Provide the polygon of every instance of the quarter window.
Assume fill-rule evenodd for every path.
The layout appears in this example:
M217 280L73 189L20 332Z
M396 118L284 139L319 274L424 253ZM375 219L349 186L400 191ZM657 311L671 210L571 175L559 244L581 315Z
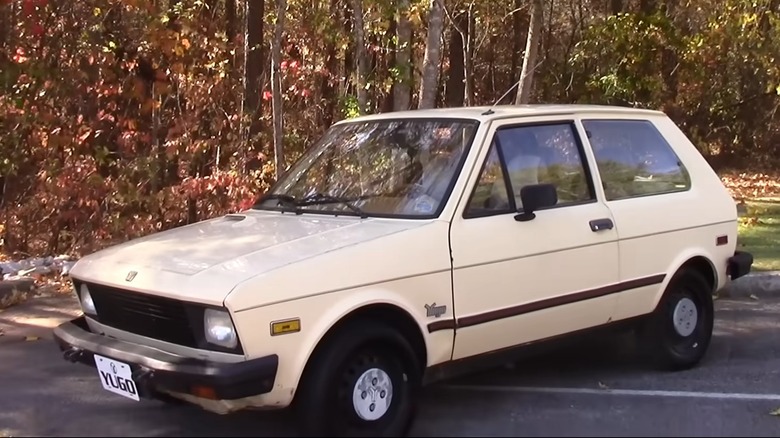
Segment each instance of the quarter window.
M690 188L690 178L686 169L662 135L650 121L642 120L588 120L583 122L595 156L607 200L615 200L683 191Z
M558 205L563 206L596 200L572 124L568 123L514 126L498 129L491 144L489 153L466 211L467 216L474 216L512 212L522 210L521 190L524 186L536 184L550 183L556 186L558 197Z

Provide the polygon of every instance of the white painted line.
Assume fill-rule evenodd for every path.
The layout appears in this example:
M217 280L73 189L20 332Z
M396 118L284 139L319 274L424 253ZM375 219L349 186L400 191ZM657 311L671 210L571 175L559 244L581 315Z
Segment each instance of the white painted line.
M761 400L780 401L780 394L734 393L704 392L690 391L648 390L624 389L567 388L563 387L540 387L487 385L483 386L473 385L445 385L441 388L454 390L522 393L522 392L535 393L566 394L613 395L690 398L701 398L725 400L739 400L756 401Z

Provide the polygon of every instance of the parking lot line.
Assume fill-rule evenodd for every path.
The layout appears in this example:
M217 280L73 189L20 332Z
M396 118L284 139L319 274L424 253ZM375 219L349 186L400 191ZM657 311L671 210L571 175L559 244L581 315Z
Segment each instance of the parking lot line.
M442 389L473 391L531 393L570 394L603 395L616 395L685 398L701 398L725 400L736 400L757 401L761 400L780 401L780 394L740 393L718 392L681 391L659 390L615 389L607 388L603 389L587 388L547 387L515 386L483 385L444 385Z

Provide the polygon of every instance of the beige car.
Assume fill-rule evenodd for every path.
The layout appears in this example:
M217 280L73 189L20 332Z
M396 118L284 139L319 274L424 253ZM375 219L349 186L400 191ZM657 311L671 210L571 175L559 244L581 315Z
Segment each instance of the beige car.
M55 337L68 360L96 367L94 386L133 400L154 399L188 402L219 414L245 409L296 408L302 433L370 436L405 435L414 419L420 386L466 371L516 347L625 323L637 328L643 347L665 369L694 367L706 353L713 331L712 292L750 271L753 256L737 250L736 203L689 139L662 112L606 106L541 105L480 107L410 111L360 117L335 124L251 209L144 237L83 257L70 272L85 315L56 328Z

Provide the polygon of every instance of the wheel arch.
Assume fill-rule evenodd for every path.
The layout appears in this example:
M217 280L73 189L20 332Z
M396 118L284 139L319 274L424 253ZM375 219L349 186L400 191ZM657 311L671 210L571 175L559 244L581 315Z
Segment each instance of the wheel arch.
M714 293L718 284L718 271L710 258L702 252L687 254L679 259L673 266L675 267L669 270L669 274L665 280L656 297L653 308L657 308L663 296L666 292L670 283L683 271L690 269L702 274L708 285L711 293Z
M336 336L353 324L357 324L361 321L381 322L397 330L408 341L417 362L421 375L427 365L428 355L426 340L422 330L418 323L408 311L399 305L383 301L364 304L346 312L328 327L316 341L306 357L297 379L298 383L293 393L293 399L311 366L322 349Z

